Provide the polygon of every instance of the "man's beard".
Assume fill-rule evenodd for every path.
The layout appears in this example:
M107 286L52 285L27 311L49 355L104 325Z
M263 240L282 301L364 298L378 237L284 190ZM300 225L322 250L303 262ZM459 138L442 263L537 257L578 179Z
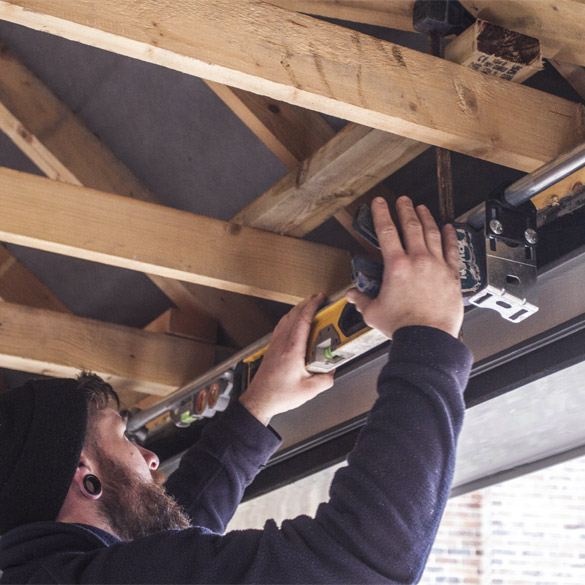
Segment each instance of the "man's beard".
M103 492L99 500L101 515L120 539L127 541L165 530L185 529L191 526L188 516L173 498L167 494L162 486L164 475L157 471L151 471L154 482L150 483L141 476L121 463L108 457L102 452L99 463Z

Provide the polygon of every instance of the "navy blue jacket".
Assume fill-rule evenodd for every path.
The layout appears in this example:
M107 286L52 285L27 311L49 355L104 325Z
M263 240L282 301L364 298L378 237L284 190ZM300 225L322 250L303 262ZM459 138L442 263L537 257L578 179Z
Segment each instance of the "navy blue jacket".
M0 539L0 566L3 583L415 583L421 577L448 496L453 472L456 441L463 420L464 406L462 396L472 362L471 353L457 340L438 330L425 327L407 327L396 332L388 361L380 375L378 385L379 396L346 467L337 472L331 486L329 502L320 506L314 519L304 516L285 521L280 528L270 519L262 530L235 531L221 535L245 488L278 445L278 438L237 404L207 428L199 443L185 456L178 471L169 478L168 489L187 509L196 527L185 530L163 532L129 542L120 542L116 537L93 527L53 522L36 523L14 529Z

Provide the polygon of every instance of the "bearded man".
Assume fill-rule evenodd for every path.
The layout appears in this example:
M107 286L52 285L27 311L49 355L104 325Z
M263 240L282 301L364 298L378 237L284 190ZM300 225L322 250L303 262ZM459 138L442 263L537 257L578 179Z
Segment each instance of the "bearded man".
M279 445L279 437L267 426L274 415L297 407L333 385L332 374L310 375L303 365L310 324L323 298L314 295L296 307L278 324L261 366L246 392L205 428L200 440L187 452L163 488L157 455L128 440L113 390L96 376L84 375L78 380L33 381L0 395L0 565L5 583L416 583L421 576L450 490L456 443L464 413L463 395L473 357L457 338L463 314L459 280L459 250L454 230L448 225L441 233L425 206L414 207L407 197L396 202L405 248L383 200L376 199L371 208L385 264L381 294L374 300L353 290L346 293L370 325L393 339L388 361L378 379L379 396L345 468L338 471L332 483L329 502L321 505L313 519L302 516L278 525L269 520L263 529L222 534L247 486Z

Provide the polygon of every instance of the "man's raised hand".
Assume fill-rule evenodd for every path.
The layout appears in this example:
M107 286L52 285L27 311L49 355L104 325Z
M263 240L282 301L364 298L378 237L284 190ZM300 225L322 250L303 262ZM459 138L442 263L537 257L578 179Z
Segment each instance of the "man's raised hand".
M457 338L463 319L463 306L460 286L459 267L459 251L455 229L450 225L443 226L442 234L428 210L423 204L415 209L409 197L400 197L397 202L396 207L404 243L403 247L397 230L392 220L385 200L377 197L372 204L373 220L384 261L384 273L382 286L378 297L372 298L351 288L346 294L347 301L354 303L368 325L379 330L391 338L394 332L401 327L412 325L421 325L439 328Z
M300 303L281 319L274 331L269 347L265 354L261 364L249 387L240 398L240 402L259 420L266 426L274 415L296 408L333 386L333 373L313 375L306 370L305 362L308 339L312 319L324 300L324 295L313 295Z

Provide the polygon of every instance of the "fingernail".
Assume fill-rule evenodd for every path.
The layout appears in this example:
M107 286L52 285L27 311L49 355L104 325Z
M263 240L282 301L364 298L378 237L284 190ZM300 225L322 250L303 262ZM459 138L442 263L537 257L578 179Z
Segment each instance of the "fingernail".
M386 202L384 198L380 197L376 197L374 200L374 203L377 205L384 205Z

